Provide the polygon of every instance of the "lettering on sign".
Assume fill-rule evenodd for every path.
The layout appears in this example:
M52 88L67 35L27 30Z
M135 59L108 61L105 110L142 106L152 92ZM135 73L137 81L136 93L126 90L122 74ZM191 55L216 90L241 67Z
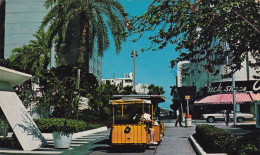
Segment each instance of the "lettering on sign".
M240 91L243 92L248 91L252 91L256 92L260 91L260 83L257 79L257 81L236 81L235 88L236 91ZM218 83L212 83L211 86L208 87L208 92L212 93L225 92L229 92L233 91L232 84L231 82L220 82Z
M256 81L253 86L253 89L254 91L259 91L260 90L260 84L258 84L259 83L259 81ZM257 86L258 85L258 86Z

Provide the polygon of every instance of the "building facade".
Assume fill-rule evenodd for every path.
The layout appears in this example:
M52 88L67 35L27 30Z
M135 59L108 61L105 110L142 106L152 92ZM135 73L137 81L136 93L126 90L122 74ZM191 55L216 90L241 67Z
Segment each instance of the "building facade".
M149 93L148 86L150 85L146 84L143 84L139 83L135 86L135 90L137 94L142 94L147 95Z
M133 86L133 73L131 72L123 75L125 76L122 78L117 78L113 77L112 79L103 79L102 77L102 83L104 84L108 84L108 83L112 85L116 85L116 86L121 84L123 87L129 86Z
M191 77L187 74L189 74L189 70L190 66L191 65L189 61L181 61L183 62L179 62L177 65L177 69L176 84L177 87L190 86L190 81L189 77Z
M10 0L6 1L4 12L1 4L3 0L0 0L0 13L1 11L0 20L0 25L5 18L4 35L0 33L0 57L0 59L2 54L6 58L10 57L14 48L21 47L28 44L30 40L34 40L33 34L35 34L41 24L44 17L48 11L44 6L45 0ZM97 54L97 50L95 50L92 56L89 60L89 72L94 74L101 83L102 71L102 58ZM4 45L4 50L1 50L1 45ZM74 43L78 40L74 39ZM3 15L5 17L3 20ZM4 39L4 42L1 40Z
M214 66L214 68L219 70L218 74L214 74L210 73L204 68L205 62L196 63L184 62L179 62L177 65L177 70L176 85L180 91L184 87L194 87L196 91L196 95L191 102L195 104L191 105L198 108L193 110L197 112L205 107L208 111L206 112L215 112L219 110L224 109L233 110L233 103L232 98L227 101L229 96L233 93L232 84L232 77L230 68L226 64L230 63L228 59L222 64ZM242 63L243 68L234 73L235 86L236 92L236 110L238 111L251 113L255 114L255 101L251 94L256 94L256 96L260 96L260 82L255 78L258 74L259 69L253 68L249 66L249 61L254 62L254 58L249 55ZM211 101L211 103L205 103L201 101L211 97L212 95L224 97L226 101L225 102L215 101ZM206 113L202 110L202 111L198 113ZM250 101L246 100L247 97Z
M5 0L0 0L0 59L3 59L4 57L4 34L5 30L4 32L5 26Z

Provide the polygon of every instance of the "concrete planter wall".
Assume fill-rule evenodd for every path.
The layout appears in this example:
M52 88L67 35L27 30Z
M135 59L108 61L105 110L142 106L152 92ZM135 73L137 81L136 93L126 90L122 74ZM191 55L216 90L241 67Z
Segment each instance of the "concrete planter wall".
M191 134L189 137L189 139L191 143L194 148L195 152L199 155L228 155L225 153L206 153L196 140L194 138Z

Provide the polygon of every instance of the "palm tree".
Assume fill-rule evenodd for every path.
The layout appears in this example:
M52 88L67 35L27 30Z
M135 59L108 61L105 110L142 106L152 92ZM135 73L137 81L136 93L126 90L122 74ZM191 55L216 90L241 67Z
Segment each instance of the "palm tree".
M46 32L42 29L39 29L36 34L32 35L37 39L33 40L30 40L28 45L25 45L19 48L16 48L12 50L12 54L10 58L10 61L15 63L16 64L17 64L24 69L30 71L31 74L37 75L37 73L39 73L43 70L47 70L50 60L50 54L51 48L48 44L47 39L48 41L48 36Z
M49 44L51 45L56 37L56 49L58 53L63 51L61 47L62 43L66 46L66 41L71 39L68 32L73 22L77 22L79 34L74 34L78 36L78 48L72 53L77 56L77 60L73 63L77 63L78 67L81 67L84 62L90 57L91 57L94 49L95 42L96 42L98 54L103 57L103 52L108 48L110 43L108 37L108 28L109 28L113 36L116 49L116 53L120 53L122 41L125 41L126 36L125 31L124 21L125 11L123 7L120 3L115 0L46 0L45 4L46 8L51 9L45 17L42 23L42 27L49 25L50 33L50 37Z

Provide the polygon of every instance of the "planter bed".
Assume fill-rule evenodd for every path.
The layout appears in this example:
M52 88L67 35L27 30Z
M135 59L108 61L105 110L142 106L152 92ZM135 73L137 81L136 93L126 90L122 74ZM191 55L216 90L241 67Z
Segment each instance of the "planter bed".
M199 155L228 155L225 153L206 153L196 140L194 138L191 134L189 137L189 140L195 150L195 152Z
M228 154L232 155L243 154L260 154L260 141L259 143L260 137L260 131L256 131L249 133L245 134L242 138L235 138L235 137L232 133L228 132L221 128L218 128L214 126L205 124L201 124L196 126L196 133L190 136L189 139L194 148L197 153L198 154L202 155L207 154Z

